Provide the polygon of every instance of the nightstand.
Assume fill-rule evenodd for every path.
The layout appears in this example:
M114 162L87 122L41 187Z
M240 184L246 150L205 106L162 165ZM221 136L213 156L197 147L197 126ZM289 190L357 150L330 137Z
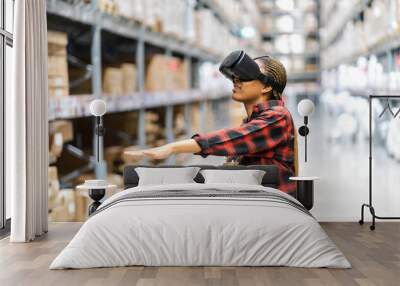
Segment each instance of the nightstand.
M297 186L297 190L296 192L297 196L297 200L301 202L307 210L311 210L313 208L314 200L314 181L319 179L319 177L310 177L300 176L298 177L290 177L289 179L293 181L296 181Z
M105 180L86 180L84 184L80 185L77 186L77 190L78 189L88 190L88 194L90 198L94 201L89 207L88 210L89 216L94 212L97 210L97 209L101 204L100 200L105 196L107 187L108 188L114 188L117 186L108 184Z

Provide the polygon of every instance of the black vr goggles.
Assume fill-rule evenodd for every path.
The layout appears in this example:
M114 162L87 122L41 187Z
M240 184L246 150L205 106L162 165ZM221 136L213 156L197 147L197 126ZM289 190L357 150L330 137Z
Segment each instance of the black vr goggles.
M278 91L280 92L284 91L278 86L277 86L273 78L269 76L262 73L258 65L255 61L256 59L268 57L268 56L257 57L253 59L248 56L244 51L240 50L233 52L226 57L222 62L218 70L225 76L232 81L236 78L241 81L247 81L258 80L267 85L271 86Z

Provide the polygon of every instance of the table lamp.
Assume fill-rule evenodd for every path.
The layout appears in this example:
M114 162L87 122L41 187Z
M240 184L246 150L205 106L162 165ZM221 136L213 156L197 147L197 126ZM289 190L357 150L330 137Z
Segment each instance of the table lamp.
M308 121L308 116L309 116L313 113L315 108L314 104L311 100L307 99L302 99L298 104L298 111L300 115L304 117L304 125L299 128L298 131L301 136L305 137L305 162L307 162L307 135L309 134Z
M96 157L96 163L99 164L102 160L102 148L100 148L100 137L104 136L105 132L105 129L102 123L102 117L106 112L106 104L104 100L98 99L94 99L90 104L90 113L96 117L95 136L96 134L96 151L95 149ZM109 185L106 180L101 180L97 179L95 180L85 180L84 184L77 186L78 189L84 189L88 190L89 197L92 198L94 202L89 206L89 215L96 211L99 206L101 205L100 201L105 195L107 188L116 187L113 185Z
M307 210L311 210L313 208L314 200L314 181L319 179L319 177L311 176L297 176L295 177L289 177L290 180L296 181L296 196L297 200L303 204ZM311 100L307 99L302 99L298 104L298 111L300 115L304 117L304 125L299 128L298 131L301 136L305 137L305 162L307 162L307 136L309 133L308 122L308 118L313 112L315 108L314 104Z

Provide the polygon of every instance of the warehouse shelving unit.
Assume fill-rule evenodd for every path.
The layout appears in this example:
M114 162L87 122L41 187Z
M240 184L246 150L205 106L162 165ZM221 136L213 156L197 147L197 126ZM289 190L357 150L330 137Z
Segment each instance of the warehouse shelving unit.
M268 39L283 35L287 35L298 34L303 36L306 37L318 38L319 36L319 35L318 31L308 31L298 30L294 30L289 32L287 31L275 31L265 32L263 33L263 37ZM273 13L272 15L277 15Z
M194 70L193 63L207 61L216 62L220 60L220 55L212 54L187 42L165 34L155 32L140 23L102 12L97 7L96 1L92 0L90 4L80 2L72 4L68 2L57 0L47 0L47 11L53 21L66 20L73 24L86 26L90 28L90 38L91 62L89 68L92 84L92 94L82 95L70 95L66 97L49 99L49 120L66 119L75 119L90 116L89 109L89 102L95 98L103 98L108 103L108 113L115 113L131 111L138 111L137 130L137 144L141 148L146 148L145 111L149 108L165 108L165 136L168 143L174 141L173 122L173 105L184 105L185 129L189 136L191 132L191 103L200 102L201 131L205 131L206 124L207 101L226 103L230 94L223 93L205 94L194 87L196 83L191 80L197 77L192 73ZM113 96L108 95L104 96L102 92L102 31L118 36L135 41L136 45L133 56L136 62L138 91L132 94ZM144 87L145 77L145 55L148 44L164 51L165 55L180 54L190 67L188 77L192 90L178 91L147 92ZM237 27L233 24L213 0L198 0L214 12L223 24L229 26L233 34ZM104 168L105 164L89 164L81 170L86 171L94 167L96 178L105 178L107 172ZM70 173L68 178L77 177L82 171L78 170ZM70 146L75 155L79 154L83 157L86 155ZM165 163L170 164L175 162L175 158L171 157ZM229 112L225 108L222 112ZM103 147L103 142L99 145Z
M399 219L399 217L383 216L376 215L372 201L373 177L372 170L373 166L372 149L379 149L388 155L387 159L391 158L397 161L398 157L393 152L393 144L390 140L393 134L398 134L398 129L390 129L382 126L390 126L396 119L391 116L381 118L382 112L390 102L391 108L398 108L399 88L399 66L400 36L399 24L400 20L397 15L400 7L397 0L380 1L374 0L360 0L345 11L336 11L332 16L342 13L346 13L340 22L325 31L330 31L330 35L326 35L323 45L322 58L326 60L323 64L323 72L326 76L326 86L327 94L331 92L337 96L365 104L355 107L361 109L360 113L369 115L368 121L358 115L353 116L362 123L368 122L367 129L368 140L369 146L369 202L362 204L360 225L364 223L364 206L370 210L372 221L371 230L375 230L375 219ZM343 44L350 44L357 43L354 48L346 53L340 53ZM353 114L355 109L340 111L349 114ZM331 19L327 19L325 25L333 24ZM357 84L360 78L364 80L362 84ZM382 104L382 109L378 107L378 103ZM355 74L354 78L347 75L351 74ZM329 9L336 9L334 5ZM384 191L384 186L379 186ZM347 32L345 28L351 28ZM351 31L350 35L345 33ZM350 38L354 42L349 42ZM331 57L337 53L336 57Z
M359 0L357 4L355 5L350 9L344 12L346 13L346 14L339 23L340 24L335 24L335 28L333 30L322 43L322 47L323 49L329 46L338 39L342 33L344 29L344 28L348 22L352 21L361 14L366 7L367 7L370 0ZM329 19L325 20L324 25L329 23L333 19L327 18ZM332 12L336 8L337 2L335 2L335 3L331 9ZM328 13L331 14L333 13Z
M350 65L356 63L359 58L368 58L375 55L377 58L386 62L387 73L394 71L394 52L400 48L400 30L390 32L381 40L365 47L361 50L342 57L338 57L335 61L328 64L323 64L321 68L325 71L331 71L339 68L340 65ZM336 27L326 38L322 46L322 53L331 45L340 39L347 24L357 20L363 19L365 11L374 1L369 0L360 0L348 10L346 15L340 23ZM353 94L358 95L362 94L365 96L372 93L377 94L391 92L398 92L398 90L391 90L384 88L372 89L365 90L347 89ZM393 7L395 1L389 1L387 2L390 6L389 22L396 21L396 11L400 7ZM335 9L335 4L334 6L330 9ZM326 23L330 23L329 19Z
M334 63L323 67L326 69L333 69L337 67L342 64L351 64L357 61L358 58L363 57L368 57L372 55L380 56L381 55L385 55L389 58L393 57L392 56L392 51L400 47L400 33L395 33L380 42L365 48L365 50L361 52L354 54L342 59L338 60Z
M281 31L276 28L278 27L271 27L262 33L262 36L265 43L272 43L279 37L284 36L299 35L304 37L305 41L310 39L319 43L320 39L319 32L320 19L319 18L319 9L320 1L314 0L315 6L311 8L301 10L296 7L292 10L284 10L278 7L276 1L274 0L268 2L268 8L260 4L261 13L266 17L271 17L274 23L279 17L286 16L291 16L294 21L294 29L290 31L286 30ZM306 70L297 72L288 70L288 87L285 93L291 97L298 97L298 99L304 96L309 97L311 96L316 97L320 90L314 88L310 89L304 87L313 82L320 83L320 44L317 50L311 52L306 49L301 53L277 51L274 47L270 55L279 59L301 60L307 63L315 64L316 68L315 70ZM315 15L317 22L317 26L315 30L305 28L301 26L302 21L299 21L300 17L309 14ZM297 1L293 1L294 5L296 5Z
M224 10L213 0L200 0L199 2L201 3L213 11L216 16L221 20L221 22L228 26L229 28L232 33L237 33L237 31L239 28L239 26L235 23L232 22L226 14Z

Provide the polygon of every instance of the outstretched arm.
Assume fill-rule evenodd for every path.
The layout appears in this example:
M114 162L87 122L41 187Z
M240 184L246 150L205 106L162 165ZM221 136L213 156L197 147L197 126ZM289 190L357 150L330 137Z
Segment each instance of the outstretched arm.
M125 152L126 155L140 160L143 156L147 156L153 159L164 159L173 154L182 153L193 153L205 157L209 155L226 156L231 156L256 153L261 151L273 149L282 142L285 141L288 135L286 129L287 123L283 114L275 111L271 111L261 119L255 120L236 128L227 128L206 134L202 135L196 134L190 139L179 141L154 148L136 151L131 151Z
M143 156L147 156L153 159L164 159L168 157L173 154L184 153L196 153L201 151L201 149L197 142L193 139L187 139L167 144L159 147L141 150L133 151L128 151L124 153L133 159L140 160Z

